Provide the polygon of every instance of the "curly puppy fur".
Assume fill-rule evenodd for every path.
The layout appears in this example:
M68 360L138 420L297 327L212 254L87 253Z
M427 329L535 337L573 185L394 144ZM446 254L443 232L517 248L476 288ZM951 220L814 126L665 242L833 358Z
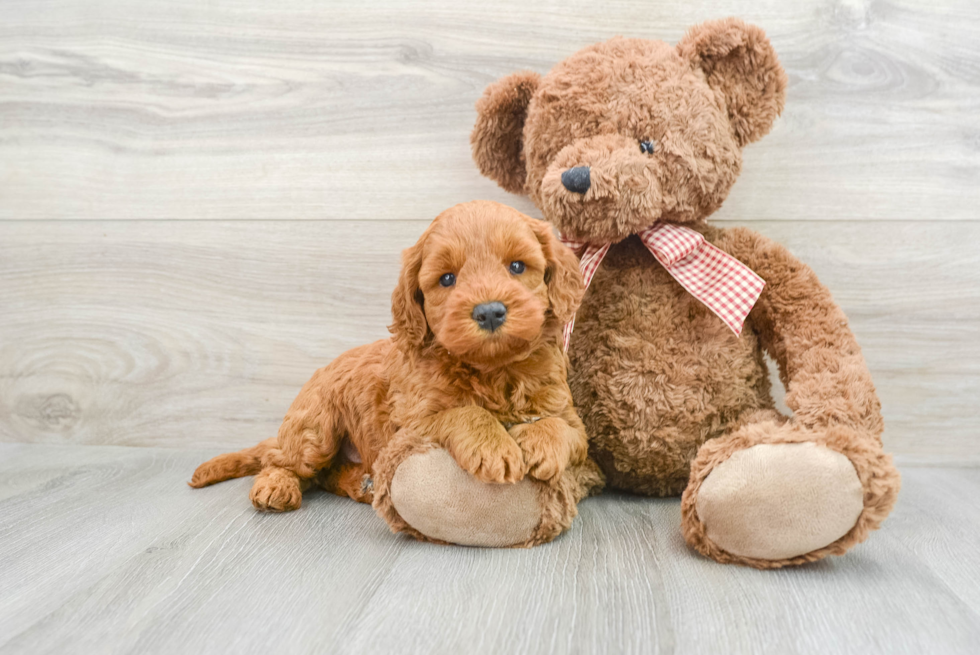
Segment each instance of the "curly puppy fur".
M900 477L881 448L882 421L879 401L863 358L844 315L812 271L781 246L745 229L720 230L705 223L727 196L742 167L741 148L765 135L783 108L787 78L763 30L732 18L694 27L675 48L658 41L617 38L585 48L554 67L549 74L517 73L490 85L477 105L478 119L471 138L474 157L482 172L508 190L526 192L548 219L566 235L614 244L596 273L578 314L570 351L570 385L591 439L590 450L612 487L658 496L684 494L682 527L689 544L718 561L772 568L841 553L878 527L895 502ZM811 441L848 456L864 488L864 510L854 528L824 549L785 560L755 560L726 553L707 539L694 503L701 484L716 466L734 452L762 443ZM658 221L686 224L757 272L768 284L738 338L659 266L634 233ZM775 412L763 352L777 361L793 417L787 422ZM562 184L563 171L588 166L590 181L585 193L571 191ZM650 141L654 152L638 145Z
M276 438L240 452L221 455L198 467L190 486L199 487L235 477L258 474L250 498L259 510L286 511L300 507L302 490L314 480L331 491L373 505L393 529L426 539L399 517L389 494L390 480L407 456L436 447L446 448L462 468L483 482L514 483L527 475L538 481L542 521L525 546L550 540L568 526L576 513L576 502L603 482L596 466L587 459L587 439L566 381L566 358L560 348L560 329L575 313L584 291L575 256L556 240L549 225L493 202L473 202L455 206L437 217L414 246L405 251L399 282L392 296L392 338L349 350L315 373L290 408ZM492 301L502 302L507 310L505 322L493 331L480 328L474 317L475 306ZM520 261L524 270L514 273L510 264ZM453 284L444 285L447 272L456 276ZM373 488L365 484L372 475Z

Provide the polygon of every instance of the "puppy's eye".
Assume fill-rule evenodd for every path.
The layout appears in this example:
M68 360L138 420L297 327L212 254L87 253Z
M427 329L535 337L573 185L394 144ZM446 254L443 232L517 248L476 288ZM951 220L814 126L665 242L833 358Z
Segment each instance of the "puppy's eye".
M524 262L520 261L515 261L510 263L509 269L512 274L519 275L525 271L526 267Z
M640 149L642 153L647 154L654 154L655 148L653 141L648 140L644 140L640 142Z
M446 273L439 278L439 284L443 287L450 287L454 285L456 281L456 276L451 273Z

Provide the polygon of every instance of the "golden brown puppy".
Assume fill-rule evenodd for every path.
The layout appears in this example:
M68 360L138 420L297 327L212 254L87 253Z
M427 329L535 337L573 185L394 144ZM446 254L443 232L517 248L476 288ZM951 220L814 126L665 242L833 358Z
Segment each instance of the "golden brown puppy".
M393 338L352 349L315 373L292 404L276 437L242 452L220 455L197 468L190 485L197 488L235 477L258 474L249 497L259 510L286 511L300 508L302 492L313 478L333 492L370 503L374 494L369 481L375 461L393 439L423 441L447 449L461 468L486 483L515 483L526 475L556 486L567 466L585 464L587 443L583 425L572 404L560 340L561 327L572 318L584 293L576 257L554 238L550 226L497 203L481 201L458 205L438 215L416 244L404 252L401 276L392 297ZM392 513L389 499L382 513L399 530L404 528Z

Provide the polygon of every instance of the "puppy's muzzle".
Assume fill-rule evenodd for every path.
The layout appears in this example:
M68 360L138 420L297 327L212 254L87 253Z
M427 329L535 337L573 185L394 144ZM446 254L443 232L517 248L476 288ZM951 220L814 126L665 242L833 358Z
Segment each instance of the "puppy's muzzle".
M507 309L505 305L497 300L492 302L482 303L474 307L472 314L473 319L481 329L492 332L499 328L506 321Z

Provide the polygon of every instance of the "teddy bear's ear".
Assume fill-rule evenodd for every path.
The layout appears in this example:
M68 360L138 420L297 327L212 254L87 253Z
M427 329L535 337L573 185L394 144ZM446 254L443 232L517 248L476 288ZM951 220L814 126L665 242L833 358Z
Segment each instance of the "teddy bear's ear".
M784 105L787 76L762 28L747 24L735 17L703 23L691 29L677 45L678 53L703 71L710 86L724 95L733 129L740 146L756 141L768 133Z
M523 193L526 179L526 172L523 154L523 130L529 103L540 82L540 75L530 71L523 71L504 77L487 87L476 106L478 117L471 135L471 142L473 157L484 176L494 179L505 190L515 193Z

